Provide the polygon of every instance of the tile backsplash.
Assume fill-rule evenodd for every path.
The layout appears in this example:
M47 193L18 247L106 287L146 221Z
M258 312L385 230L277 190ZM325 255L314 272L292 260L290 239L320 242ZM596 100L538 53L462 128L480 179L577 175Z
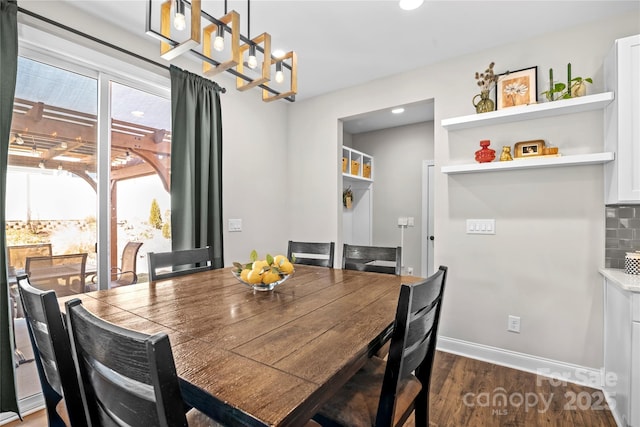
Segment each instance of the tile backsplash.
M605 268L619 268L623 269L625 266L625 256L626 252L635 251L640 251L640 205L618 205L616 206L606 206L606 231L605 254Z

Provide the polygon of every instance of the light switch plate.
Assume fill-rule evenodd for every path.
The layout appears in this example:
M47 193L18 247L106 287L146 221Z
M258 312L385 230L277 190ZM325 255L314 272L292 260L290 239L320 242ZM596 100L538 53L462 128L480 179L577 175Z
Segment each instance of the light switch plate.
M231 232L241 232L242 230L242 219L229 219L228 222L228 231Z
M466 234L495 234L495 219L466 219Z

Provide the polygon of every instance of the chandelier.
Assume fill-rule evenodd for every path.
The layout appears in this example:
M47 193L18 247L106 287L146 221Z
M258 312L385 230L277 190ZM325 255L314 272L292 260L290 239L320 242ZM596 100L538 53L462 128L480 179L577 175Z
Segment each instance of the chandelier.
M160 40L160 54L163 59L170 61L183 54L189 54L202 61L202 71L205 76L212 77L225 71L236 77L236 87L240 92L256 87L262 88L262 100L268 102L283 99L294 102L297 91L297 58L294 50L277 57L271 52L271 35L265 32L254 38L250 38L250 0L247 0L247 37L240 33L240 14L233 10L227 13L227 0L224 1L225 14L217 19L201 10L201 0L148 0L146 15L146 34ZM159 30L153 28L152 22L159 22Z

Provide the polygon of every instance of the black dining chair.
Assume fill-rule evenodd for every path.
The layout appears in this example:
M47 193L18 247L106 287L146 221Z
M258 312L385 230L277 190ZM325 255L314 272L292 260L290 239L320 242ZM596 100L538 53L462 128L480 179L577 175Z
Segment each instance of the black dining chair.
M291 260L295 258L294 264L298 264L319 266L333 268L334 260L335 242L322 243L310 242L291 241L288 242L287 259Z
M97 317L83 307L81 300L77 298L66 302L67 323L77 368L81 379L81 390L92 426L117 426L144 427L153 426L172 427L219 426L216 422L198 411L187 406L183 400L168 335L164 333L149 335L120 327Z
M431 374L436 350L437 334L448 267L441 266L438 271L428 278L414 284L403 284L400 291L390 349L387 362L374 356L322 407L313 419L325 426L372 426L379 427L402 426L411 414L415 410L415 427L429 427L429 394Z
M30 285L29 276L23 275L17 277L18 289L28 327L28 331L33 349L36 366L44 398L49 427L77 426L82 427L88 425L70 345L69 337L65 328L54 291L42 291ZM65 412L58 412L59 403L64 397ZM64 421L63 417L68 419L69 425Z
M213 248L209 246L208 247L164 252L148 252L149 278L150 281L162 280L186 274L215 269L213 263L214 257Z
M401 275L401 261L402 247L390 247L368 246L344 244L342 262L342 268L348 270L353 270Z

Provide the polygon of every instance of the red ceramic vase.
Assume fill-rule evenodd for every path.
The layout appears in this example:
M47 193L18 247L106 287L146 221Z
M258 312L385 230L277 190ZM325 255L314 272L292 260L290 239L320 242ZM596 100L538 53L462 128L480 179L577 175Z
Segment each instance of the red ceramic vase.
M480 163L491 162L495 159L496 155L495 154L495 150L488 148L490 144L490 140L481 140L480 143L481 149L475 152L475 160Z

